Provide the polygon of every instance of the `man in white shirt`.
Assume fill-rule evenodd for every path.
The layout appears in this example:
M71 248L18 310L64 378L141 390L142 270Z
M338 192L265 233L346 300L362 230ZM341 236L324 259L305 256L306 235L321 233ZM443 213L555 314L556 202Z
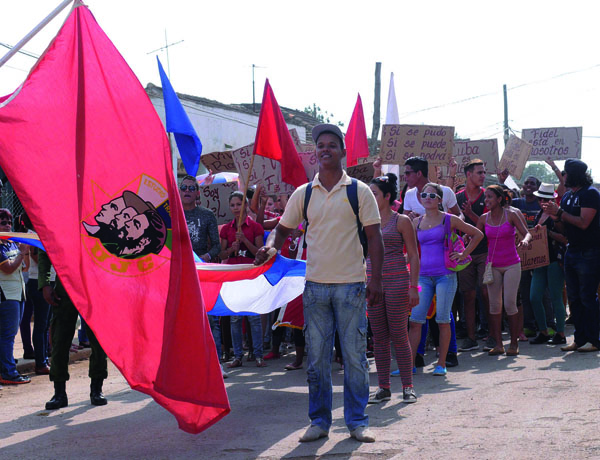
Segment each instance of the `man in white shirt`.
M412 157L405 161L405 175L408 188L404 200L404 213L413 219L424 214L425 210L420 201L418 195L429 181L428 176L428 161L419 157ZM442 185L443 194L442 201L443 211L451 213L460 216L461 212L458 206L455 194L449 187Z

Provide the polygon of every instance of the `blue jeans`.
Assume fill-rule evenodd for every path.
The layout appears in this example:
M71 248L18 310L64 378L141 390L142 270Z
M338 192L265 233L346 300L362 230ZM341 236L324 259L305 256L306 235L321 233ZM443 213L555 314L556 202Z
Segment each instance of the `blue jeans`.
M1 373L3 378L12 378L19 375L13 355L14 349L14 343L15 337L19 330L19 326L23 315L24 305L24 301L10 300L6 300L0 303L0 361Z
M252 338L254 353L257 358L263 358L263 335L260 315L249 315L247 317ZM242 323L244 316L230 316L232 341L235 357L241 359L243 356L242 331Z
M222 351L221 342L222 341L221 337L220 316L207 315L208 317L211 330L215 344L219 360L221 359L221 355Z
M308 352L309 416L312 424L328 431L332 423L332 393L331 366L336 328L341 344L344 367L344 416L346 425L351 431L360 426L368 426L368 417L365 413L369 395L369 385L368 364L366 356L366 343L367 325L365 296L366 288L364 283L333 284L324 284L307 281L303 296L304 314L306 329L305 334Z
M50 320L50 315L51 307L43 297L42 291L38 290L38 279L30 279L27 284L27 296L33 304L34 326L32 339L35 358L35 367L41 368L48 365L48 360L49 340L48 335Z
M435 293L436 297L436 322L440 324L447 324L451 322L450 316L454 297L456 293L457 285L457 276L455 272L451 274L436 276L419 276L419 285L421 288L419 304L412 310L410 321L414 323L424 324L426 320L427 314Z
M600 318L599 303L597 295L597 290L600 283L600 248L596 248L581 250L572 250L568 248L565 257L565 279L570 310L573 318L575 327L574 340L578 346L582 346L589 342L600 348L599 334L600 330L599 322Z

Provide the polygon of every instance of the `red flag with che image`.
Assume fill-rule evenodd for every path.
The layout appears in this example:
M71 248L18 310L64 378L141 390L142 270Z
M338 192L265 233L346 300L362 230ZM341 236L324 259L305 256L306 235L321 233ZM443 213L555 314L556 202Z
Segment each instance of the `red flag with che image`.
M56 37L34 67L21 87L0 102L0 163L35 227L69 296L110 358L133 388L151 396L175 416L181 429L195 434L212 425L230 411L219 362L202 299L189 236L172 168L170 149L163 125L139 81L85 6L79 4L72 11Z
M307 182L306 173L296 149L295 145L268 80L266 79L262 103L254 146L254 154L272 159L280 162L281 166L282 181L295 187L297 187Z

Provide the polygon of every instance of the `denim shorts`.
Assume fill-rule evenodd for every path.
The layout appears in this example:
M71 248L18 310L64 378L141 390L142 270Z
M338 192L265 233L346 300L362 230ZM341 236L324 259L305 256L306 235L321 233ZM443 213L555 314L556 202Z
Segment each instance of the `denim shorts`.
M447 275L435 276L419 276L419 285L421 289L419 296L420 300L418 305L412 309L410 321L415 323L424 324L434 295L436 295L436 322L442 324L450 324L451 310L457 287L457 276L455 272Z

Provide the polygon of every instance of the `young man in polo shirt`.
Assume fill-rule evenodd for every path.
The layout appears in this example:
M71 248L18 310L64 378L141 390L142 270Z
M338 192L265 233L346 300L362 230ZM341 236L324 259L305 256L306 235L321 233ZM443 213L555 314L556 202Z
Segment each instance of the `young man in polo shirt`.
M306 232L307 258L306 284L303 298L308 354L309 412L311 425L300 439L301 442L314 441L327 435L332 423L332 394L331 367L334 336L337 329L341 341L344 364L344 417L352 437L362 442L373 442L375 438L368 428L368 417L365 413L369 395L368 365L366 355L366 334L367 330L366 301L373 303L382 297L382 274L383 245L378 207L372 193L366 184L358 181L359 218L365 229L373 271L370 282L365 286L366 268L358 232L356 216L349 201L346 188L353 182L342 168L342 160L345 155L342 133L337 126L325 124L313 127L312 136L316 143L316 152L319 163L319 172L312 182L312 192L307 211L308 228ZM257 251L255 264L264 263L270 248L280 249L286 238L303 220L306 184L298 188L290 198L280 222L270 235L265 246Z

